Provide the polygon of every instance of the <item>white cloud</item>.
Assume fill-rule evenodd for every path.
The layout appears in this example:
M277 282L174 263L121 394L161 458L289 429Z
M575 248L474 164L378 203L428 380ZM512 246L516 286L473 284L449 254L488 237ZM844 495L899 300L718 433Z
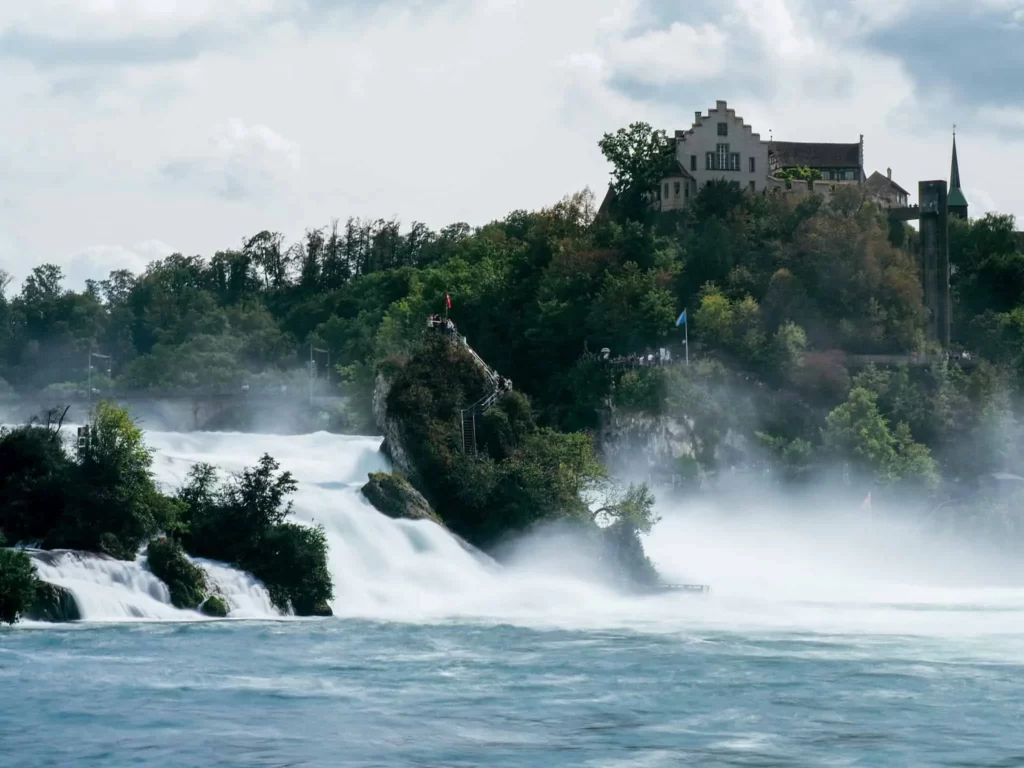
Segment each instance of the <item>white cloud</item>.
M392 1L381 11L365 3L333 8L318 24L297 23L324 0L96 0L77 2L0 3L0 32L80 41L128 40L134 46L124 62L99 70L87 56L52 69L0 56L0 179L0 264L23 276L26 263L59 262L81 279L93 268L102 279L118 259L135 269L148 259L135 247L96 249L93 244L166 242L188 253L211 254L265 228L294 237L337 216L395 216L439 227L459 219L479 224L515 209L542 206L587 185L602 193L608 170L596 146L601 134L638 119L670 130L689 126L693 112L724 98L759 132L793 140L854 141L864 133L869 170L891 166L898 182L913 191L917 179L946 177L949 166L949 124L963 123L958 139L964 182L999 209L1024 214L1024 193L1004 168L1024 164L1024 147L1010 138L1020 126L1018 112L990 113L972 125L952 110L940 125L921 124L922 97L897 50L868 51L857 42L864 27L897 18L916 0L851 0L849 16L830 18L815 0L689 0L661 5L680 12L674 20L652 12L652 0ZM187 56L145 59L137 47L177 35L191 46ZM652 87L642 98L620 85L630 79ZM118 47L93 46L88 53L116 56Z
M644 35L615 41L610 47L608 54L612 64L620 74L660 84L684 81L691 78L704 78L722 73L727 59L726 35L715 26L708 24L697 27L674 22L667 30L653 30Z
M136 35L167 37L201 26L213 24L238 27L286 8L303 5L289 0L78 0L70 4L65 0L33 0L29 2L11 2L0 5L0 31L67 40L107 40Z
M141 273L150 262L166 257L175 251L172 247L159 241L152 240L136 244L130 248L118 245L100 245L88 247L72 255L62 264L66 278L65 285L80 291L87 279L101 280L107 277L112 270L127 269L135 273Z
M253 197L287 192L300 168L300 150L296 143L285 138L266 125L248 125L236 117L214 126L208 145L196 155L174 159L163 166L164 175L174 181L185 185L189 193L212 193L227 200L240 200Z

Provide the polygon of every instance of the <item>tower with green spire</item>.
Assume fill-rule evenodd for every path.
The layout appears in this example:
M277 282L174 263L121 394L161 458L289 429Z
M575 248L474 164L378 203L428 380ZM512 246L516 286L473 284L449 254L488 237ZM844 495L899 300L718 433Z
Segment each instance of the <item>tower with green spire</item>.
M947 202L948 208L948 212L951 217L956 217L967 220L968 216L968 202L961 189L961 186L955 138L955 127L954 125L953 136L951 170Z

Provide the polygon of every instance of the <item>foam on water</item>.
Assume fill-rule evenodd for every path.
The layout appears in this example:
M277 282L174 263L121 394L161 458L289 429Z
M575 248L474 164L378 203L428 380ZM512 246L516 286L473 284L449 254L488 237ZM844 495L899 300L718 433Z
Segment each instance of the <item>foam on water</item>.
M748 508L717 508L708 502L658 503L662 520L645 540L645 549L668 581L710 583L711 596L668 593L645 597L620 595L590 580L578 562L575 543L542 533L521 543L518 556L501 567L429 521L392 520L378 513L359 493L368 473L389 469L378 438L318 434L287 436L222 433L148 433L147 441L156 451L155 472L168 491L179 487L193 464L206 461L228 474L254 464L267 452L298 479L293 518L300 523L324 525L335 586L334 611L338 616L418 622L464 621L572 628L625 628L641 632L743 631L989 636L1024 635L1024 567L1006 553L961 540L940 539L912 522L870 521L856 510L787 511L785 500L765 500ZM172 608L164 587L145 570L144 563L66 558L60 567L41 565L41 576L73 590L88 619L195 619L197 614ZM218 563L198 561L229 602L232 618L278 618L264 587L250 576Z
M175 608L171 605L169 592L166 586L145 568L143 557L134 562L125 562L102 556L66 551L52 552L33 556L39 578L67 589L73 594L83 619L109 621L146 619L151 620L179 620L196 615Z
M132 562L121 561L101 555L68 551L32 552L38 575L42 580L68 589L74 597L83 620L108 622L146 620L177 621L194 621L202 617L198 612L174 608L167 586L149 571L144 553ZM194 559L206 572L209 583L228 602L230 618L273 618L281 615L273 606L266 588L252 576L226 565L206 560Z
M295 475L300 487L294 498L293 518L300 523L323 525L328 538L330 566L336 587L332 605L336 615L417 621L456 618L562 620L569 614L587 610L586 606L616 600L615 596L580 579L548 572L504 568L463 544L438 525L428 521L393 520L377 512L359 492L369 473L391 468L379 450L382 439L331 435L278 436L228 433L149 433L146 440L157 450L155 466L159 480L169 487L179 487L192 464L204 461L231 473L252 465L266 452Z

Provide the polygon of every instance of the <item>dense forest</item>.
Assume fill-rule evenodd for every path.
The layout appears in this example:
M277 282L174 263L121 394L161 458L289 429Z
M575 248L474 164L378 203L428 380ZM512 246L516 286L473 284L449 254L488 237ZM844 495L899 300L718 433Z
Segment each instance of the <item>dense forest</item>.
M570 432L597 430L611 390L621 409L706 414L697 463L709 470L722 458L712 437L750 416L743 428L792 475L800 475L823 451L857 461L884 482L912 477L934 485L936 475L1009 468L1016 450L1014 408L1024 366L1024 264L1011 216L951 222L955 341L973 357L970 368L942 362L926 370L849 370L842 353L935 353L926 340L915 231L889 219L854 187L824 203L814 197L797 203L783 195L751 196L720 183L707 184L684 213L659 214L647 204L647 191L664 161L664 135L640 123L602 138L601 147L612 165L616 202L599 216L591 192L576 193L541 211L517 211L482 227L454 224L436 232L419 223L356 220L310 229L298 243L266 230L209 257L176 254L153 263L140 275L118 270L78 291L67 289L59 266L37 266L19 289L8 285L0 302L0 390L58 392L85 387L88 352L110 355L111 382L94 362L93 388L142 391L306 382L310 346L330 352L315 358L318 374L352 399L352 430L370 429L369 404L377 363L411 354L420 343L428 313L444 311L445 295L451 296L451 316L478 352L530 399L539 426ZM670 346L680 358L683 333L675 319L687 307L691 366L597 376L599 350L608 347L614 356ZM719 402L728 389L746 386L749 409Z

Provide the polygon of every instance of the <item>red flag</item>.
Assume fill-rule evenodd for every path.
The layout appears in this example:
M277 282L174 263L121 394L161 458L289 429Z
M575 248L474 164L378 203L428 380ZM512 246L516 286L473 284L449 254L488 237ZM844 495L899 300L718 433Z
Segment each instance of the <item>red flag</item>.
M870 510L872 506L871 501L871 494L870 491L861 506L861 510Z
M446 291L446 306L449 310L452 306L452 303L450 297L450 296Z

